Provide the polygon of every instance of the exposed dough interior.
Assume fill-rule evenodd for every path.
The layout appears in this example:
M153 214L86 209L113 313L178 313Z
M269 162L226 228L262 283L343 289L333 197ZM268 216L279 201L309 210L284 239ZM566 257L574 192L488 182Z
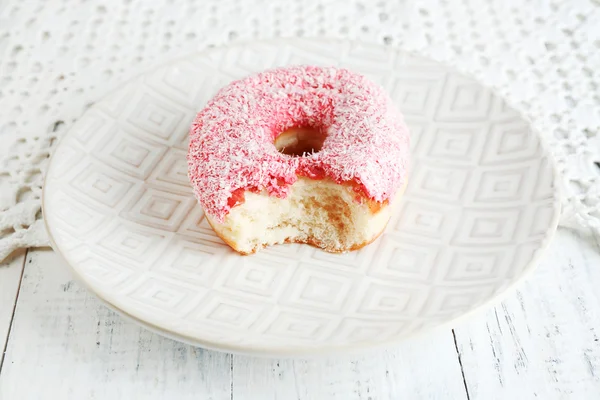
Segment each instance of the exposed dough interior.
M390 217L390 205L379 205L374 208L372 203L355 201L357 194L350 186L337 184L329 180L314 180L306 178L300 178L292 185L290 194L284 199L271 196L265 193L245 192L245 202L233 208L226 217L224 223L220 223L209 217L209 221L219 236L239 252L249 254L265 246L287 242L311 243L330 251L337 252L357 249L374 240L384 229Z

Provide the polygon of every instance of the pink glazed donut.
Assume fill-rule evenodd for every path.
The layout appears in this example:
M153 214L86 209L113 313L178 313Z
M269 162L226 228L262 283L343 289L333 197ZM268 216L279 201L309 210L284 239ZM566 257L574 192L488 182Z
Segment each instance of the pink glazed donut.
M266 71L234 82L221 89L197 116L191 127L188 157L188 173L194 192L215 232L236 251L243 254L250 254L268 245L287 242L308 243L332 252L355 250L375 240L385 227L391 215L391 201L400 195L406 183L409 158L409 133L401 115L383 89L365 77L345 69L313 66L294 66Z

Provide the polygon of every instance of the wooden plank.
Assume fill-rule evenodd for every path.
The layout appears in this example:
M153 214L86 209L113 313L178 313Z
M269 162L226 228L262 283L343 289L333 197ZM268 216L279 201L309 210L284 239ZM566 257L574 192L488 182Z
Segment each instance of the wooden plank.
M13 313L25 260L26 250L16 251L11 257L0 264L0 355L0 372L3 361L4 351L13 318Z
M565 230L560 230L536 272L499 306L459 327L455 331L470 399L600 399L600 247L592 241Z
M210 399L231 399L231 357L225 354L201 350L161 337L122 319L103 305L72 279L70 272L52 251L35 250L30 252L26 264L17 307L3 369L0 375L0 399L36 399L45 398L68 399Z
M304 360L274 360L235 356L233 366L233 396L234 400L255 399L347 399L467 399L463 380L451 330L445 330L424 335L383 351L373 351L358 357L342 356Z
M415 338L393 349L354 357L301 360L272 360L247 357L230 356L199 350L159 337L120 319L72 281L67 270L50 251L34 251L27 263L4 368L0 376L0 398L38 398L42 395L65 398L162 398L168 394L182 398L230 398L233 383L233 399L316 398L364 399L409 398L466 398L451 332L445 331ZM456 330L456 338L471 399L538 398L600 398L600 392L600 289L600 248L567 231L559 233L537 272L501 305L458 326Z

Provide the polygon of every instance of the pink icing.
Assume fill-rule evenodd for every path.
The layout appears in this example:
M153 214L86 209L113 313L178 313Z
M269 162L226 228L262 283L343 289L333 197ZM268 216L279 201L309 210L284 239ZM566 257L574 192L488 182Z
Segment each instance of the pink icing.
M236 205L243 190L266 191L271 195L284 198L299 175L317 179L328 177L337 182L354 182L367 198L380 202L390 199L405 181L409 159L409 133L401 115L383 89L363 76L344 69L310 66L295 66L266 71L234 82L221 89L197 116L191 127L188 157L188 174L196 196L206 213L222 221L232 207ZM311 127L325 131L327 136L320 152L299 157L284 155L275 148L273 141L281 132L293 127Z

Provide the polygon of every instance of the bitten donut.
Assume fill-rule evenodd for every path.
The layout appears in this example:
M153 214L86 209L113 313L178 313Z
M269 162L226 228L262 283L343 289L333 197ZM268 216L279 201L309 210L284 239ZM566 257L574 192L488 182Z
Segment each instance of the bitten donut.
M401 115L383 89L365 77L345 69L313 66L295 66L266 71L234 82L221 89L197 116L191 127L188 157L188 174L195 194L215 232L236 251L243 254L250 254L268 245L287 242L308 243L333 253L358 249L375 240L385 227L390 218L392 200L400 195L406 181L409 158L409 133Z

